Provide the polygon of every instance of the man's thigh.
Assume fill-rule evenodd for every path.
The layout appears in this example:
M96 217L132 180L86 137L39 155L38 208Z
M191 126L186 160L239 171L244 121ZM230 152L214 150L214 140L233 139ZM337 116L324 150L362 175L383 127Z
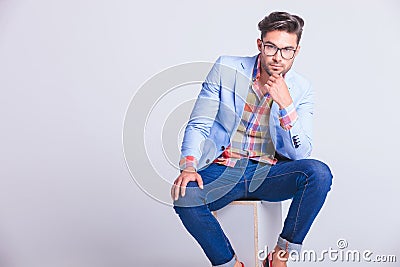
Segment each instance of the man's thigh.
M306 177L310 175L315 170L314 165L316 165L315 160L309 159L304 159L300 160L290 160L280 161L275 165L264 168L257 169L254 173L250 182L249 189L248 198L260 199L270 201L281 201L291 199L298 189L302 182L304 182Z
M212 164L204 169L199 171L198 174L202 177L204 188L200 189L197 182L193 181L188 183L185 196L178 199L179 200L173 203L178 206L193 207L200 206L206 204L214 203L218 201L219 205L223 203L232 201L238 197L232 195L238 193L238 188L240 185L240 180L242 179L245 168L233 168L218 164Z

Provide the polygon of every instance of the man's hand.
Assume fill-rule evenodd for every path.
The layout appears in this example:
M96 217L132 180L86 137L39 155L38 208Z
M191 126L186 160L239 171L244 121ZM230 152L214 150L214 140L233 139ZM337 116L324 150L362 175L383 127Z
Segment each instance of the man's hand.
M265 87L268 93L269 93L273 100L275 102L279 105L280 109L283 109L289 106L293 101L289 93L288 87L287 86L282 76L281 76L277 74L272 74L265 85Z
M171 189L171 195L172 199L176 201L179 197L179 192L183 198L185 196L186 188L187 184L191 181L197 181L198 185L202 190L203 188L203 181L201 177L196 171L193 167L189 167L184 170L181 173L178 177L174 182L174 184Z

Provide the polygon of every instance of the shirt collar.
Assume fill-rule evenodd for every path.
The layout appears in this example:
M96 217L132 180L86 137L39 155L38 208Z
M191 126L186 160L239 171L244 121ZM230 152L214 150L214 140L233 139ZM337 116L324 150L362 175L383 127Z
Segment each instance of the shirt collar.
M253 81L258 81L260 77L261 62L260 61L260 54L258 54L256 59L255 62L253 69L252 81L255 82Z

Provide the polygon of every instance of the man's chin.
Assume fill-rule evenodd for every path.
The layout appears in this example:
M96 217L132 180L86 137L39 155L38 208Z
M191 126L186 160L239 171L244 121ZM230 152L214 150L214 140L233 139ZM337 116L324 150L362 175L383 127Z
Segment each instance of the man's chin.
M283 70L274 70L268 69L267 73L271 76L274 74L280 75L283 74Z
M285 73L285 69L283 68L271 68L271 66L265 66L264 64L263 68L267 73L268 75L272 76L274 74L280 75L284 75Z

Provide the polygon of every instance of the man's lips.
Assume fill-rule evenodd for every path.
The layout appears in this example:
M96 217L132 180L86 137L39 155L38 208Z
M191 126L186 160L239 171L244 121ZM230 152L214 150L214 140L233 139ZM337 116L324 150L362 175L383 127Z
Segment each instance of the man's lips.
M273 68L282 68L282 66L281 65L277 65L271 64L270 66Z

